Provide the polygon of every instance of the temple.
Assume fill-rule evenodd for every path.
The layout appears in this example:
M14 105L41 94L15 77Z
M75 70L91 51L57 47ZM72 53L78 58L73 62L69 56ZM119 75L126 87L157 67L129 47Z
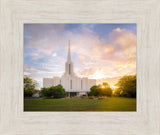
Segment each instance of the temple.
M67 60L65 64L65 72L62 76L62 77L45 78L43 78L43 87L48 87L55 86L59 84L61 84L65 90L67 92L68 96L76 96L87 95L89 91L90 93L90 88L94 85L96 85L96 80L94 79L89 79L86 77L81 78L77 76L76 75L74 72L73 61L72 63L70 52L70 41L69 39L68 48L68 55Z

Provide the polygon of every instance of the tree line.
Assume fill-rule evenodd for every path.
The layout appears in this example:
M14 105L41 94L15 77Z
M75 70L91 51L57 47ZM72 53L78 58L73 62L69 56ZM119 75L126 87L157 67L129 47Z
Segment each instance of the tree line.
M136 75L128 75L121 77L115 85L117 88L115 89L111 88L109 84L106 82L100 85L95 85L90 88L90 93L89 91L88 96L112 96L125 97L136 98ZM62 85L52 86L48 88L41 88L41 90L39 91L36 89L37 85L37 82L31 78L27 76L25 76L24 79L24 97L32 97L35 93L39 92L40 95L40 96L50 98L62 98L66 96L67 96L67 94L65 90Z
M107 83L103 83L102 85L96 85L91 87L89 95L94 96L114 96L123 97L136 98L136 75L126 75L122 77L121 77L115 85L116 86L118 87L114 89L110 87L111 86Z

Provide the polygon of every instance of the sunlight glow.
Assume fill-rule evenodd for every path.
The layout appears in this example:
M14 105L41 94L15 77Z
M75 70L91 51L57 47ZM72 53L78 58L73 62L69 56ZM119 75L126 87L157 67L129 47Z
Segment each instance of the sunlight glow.
M101 79L106 77L103 72L103 70L98 70L92 75L90 75L90 78L97 79Z
M106 87L102 85L102 88L104 88Z
M114 89L119 88L117 86L111 85L110 87Z

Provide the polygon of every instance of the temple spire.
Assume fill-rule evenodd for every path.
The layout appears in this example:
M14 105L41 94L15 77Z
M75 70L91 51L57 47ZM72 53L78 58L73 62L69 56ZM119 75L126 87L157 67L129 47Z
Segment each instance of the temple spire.
M68 61L71 61L70 50L70 39L68 42Z
M70 39L68 42L68 56L67 60L65 64L65 75L74 75L73 68L73 62L71 60L70 47Z

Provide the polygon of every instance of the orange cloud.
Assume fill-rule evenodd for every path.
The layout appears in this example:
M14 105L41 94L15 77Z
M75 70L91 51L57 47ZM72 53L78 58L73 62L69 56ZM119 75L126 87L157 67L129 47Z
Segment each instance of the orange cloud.
M80 55L78 56L80 60L84 60L86 58L82 55Z
M91 68L87 69L84 69L84 70L80 72L80 75L84 76L88 76L87 77L93 74L94 74L95 71Z
M98 35L91 30L87 28L82 28L82 31L76 33L73 31L65 32L65 35L60 35L59 37L55 34L58 32L51 32L51 34L46 36L45 38L41 39L41 35L38 36L36 40L28 43L30 48L35 43L37 51L40 55L39 56L45 55L49 55L56 56L53 52L59 49L60 50L60 54L57 53L56 59L52 57L51 61L48 61L48 66L49 64L52 71L54 65L60 62L62 71L63 71L64 66L67 56L67 42L69 38L71 41L71 52L72 60L74 60L74 66L76 70L76 74L78 74L82 76L86 76L90 78L95 78L97 79L121 76L128 74L132 74L136 73L136 36L132 32L125 30L127 29L122 29L118 28L113 30L109 35L106 35L106 39L104 38L103 40L98 37ZM59 66L55 71L60 70ZM46 75L51 76L51 72ZM62 57L64 59L57 59ZM57 73L53 73L52 76L56 74ZM31 54L36 56L37 58L36 54ZM43 67L48 67L47 65ZM34 69L29 69L32 70ZM63 73L58 73L61 74Z
M104 52L106 53L114 51L114 47L110 45L106 47L104 47Z
M113 44L117 44L121 46L120 47L125 51L123 52L127 55L132 55L136 53L136 35L135 35L131 32L124 29L116 28L118 29L113 30L111 34L110 33L110 38Z

